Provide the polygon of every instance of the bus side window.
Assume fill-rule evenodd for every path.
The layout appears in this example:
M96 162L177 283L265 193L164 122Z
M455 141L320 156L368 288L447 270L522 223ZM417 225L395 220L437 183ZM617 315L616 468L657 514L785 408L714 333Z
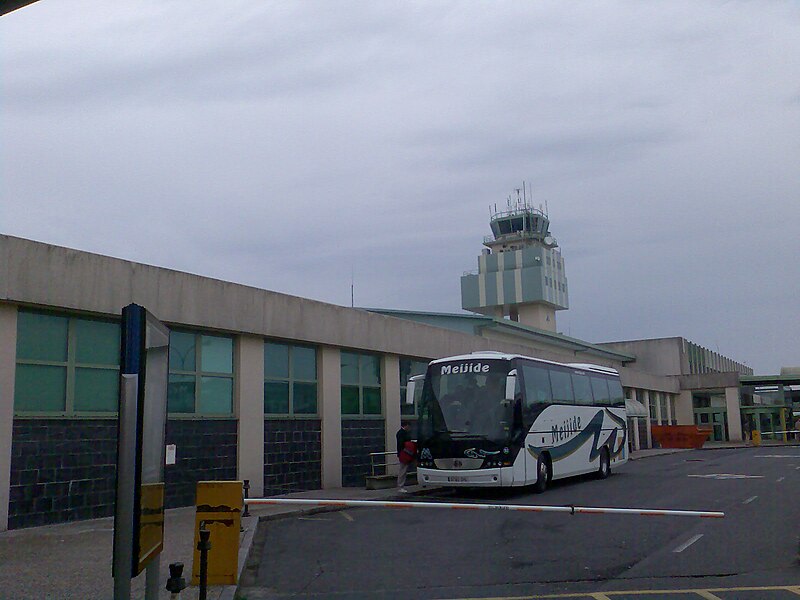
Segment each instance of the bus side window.
M552 402L552 396L549 377L546 369L527 365L522 367L525 387L525 406L527 410L537 404L548 404Z
M612 406L624 406L624 395L622 387L620 381L617 379L608 380L608 384L610 393L610 402Z
M583 405L592 405L593 401L591 385L588 376L584 374L572 373L571 377L575 395L576 404Z
M543 368L530 365L522 365L521 368L523 377L524 393L524 403L522 413L522 418L525 429L528 429L541 411L552 402L552 394L548 371Z
M607 378L592 376L590 377L592 390L594 397L595 404L603 406L608 406L611 404Z
M552 385L553 402L561 404L574 404L575 402L573 393L571 377L569 372L555 369L551 369L549 373Z

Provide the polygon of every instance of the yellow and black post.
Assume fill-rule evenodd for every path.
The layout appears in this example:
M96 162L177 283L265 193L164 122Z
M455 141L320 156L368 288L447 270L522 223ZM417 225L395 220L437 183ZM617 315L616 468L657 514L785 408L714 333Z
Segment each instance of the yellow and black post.
M197 483L195 536L194 545L195 550L192 573L192 585L198 585L200 581L200 552L197 546L201 543L200 534L201 523L209 532L209 539L211 546L208 551L206 576L208 585L233 585L237 584L238 568L238 556L243 500L243 483L239 481L208 481Z

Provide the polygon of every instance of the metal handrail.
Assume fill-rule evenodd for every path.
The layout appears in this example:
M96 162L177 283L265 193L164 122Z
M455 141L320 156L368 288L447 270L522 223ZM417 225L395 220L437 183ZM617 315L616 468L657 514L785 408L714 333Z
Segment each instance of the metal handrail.
M374 452L369 454L370 459L371 475L373 477L377 476L375 472L376 467L388 467L400 464L396 452ZM376 457L388 457L390 456L394 456L395 460L391 462L387 461L378 463L375 462ZM416 469L408 471L409 474L416 473Z

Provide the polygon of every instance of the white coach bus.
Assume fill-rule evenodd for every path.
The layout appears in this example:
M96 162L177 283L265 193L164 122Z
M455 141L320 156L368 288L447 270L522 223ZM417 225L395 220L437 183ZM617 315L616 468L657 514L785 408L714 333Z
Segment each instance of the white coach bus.
M551 480L594 472L601 478L609 477L612 466L627 462L627 433L624 395L617 370L589 364L565 364L494 352L478 352L473 354L439 359L431 362L425 375L411 378L406 401L418 401L418 482L424 485L473 487L520 486L533 485L536 491L543 492Z

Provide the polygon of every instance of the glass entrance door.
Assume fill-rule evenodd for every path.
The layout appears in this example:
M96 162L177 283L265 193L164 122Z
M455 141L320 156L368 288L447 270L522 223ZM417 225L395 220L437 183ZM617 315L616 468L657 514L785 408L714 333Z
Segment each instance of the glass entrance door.
M773 432L775 431L774 422L771 414L767 412L759 412L758 417L759 426L759 430L766 439L773 439Z
M727 412L712 412L713 428L713 432L712 439L715 441L724 441L728 439L727 430Z
M712 441L727 441L728 437L727 411L710 408L699 409L695 408L695 424L702 428L711 429L712 433L710 439Z
M785 420L782 421L780 409L772 408L748 408L742 410L743 425L746 431L760 431L763 440L782 440L784 436L776 432L784 431L784 426Z

